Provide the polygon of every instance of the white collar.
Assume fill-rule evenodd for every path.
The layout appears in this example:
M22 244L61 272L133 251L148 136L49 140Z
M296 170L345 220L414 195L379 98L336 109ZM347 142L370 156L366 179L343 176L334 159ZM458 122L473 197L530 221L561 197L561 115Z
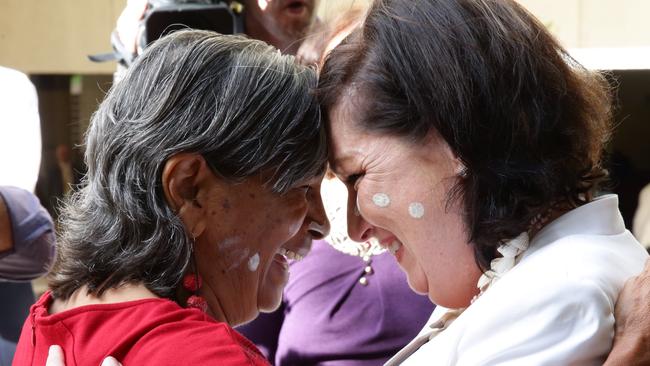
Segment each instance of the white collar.
M586 204L572 210L552 221L540 230L538 234L533 237L529 248L523 255L522 259L530 255L541 248L563 237L579 234L586 235L614 235L623 233L626 229L623 219L618 208L618 197L614 194L608 194L598 197Z

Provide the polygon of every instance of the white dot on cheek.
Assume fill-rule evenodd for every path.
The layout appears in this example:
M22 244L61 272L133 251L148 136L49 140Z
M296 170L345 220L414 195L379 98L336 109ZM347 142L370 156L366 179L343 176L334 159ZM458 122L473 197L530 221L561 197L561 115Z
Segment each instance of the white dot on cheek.
M251 272L255 272L257 269L259 265L260 260L259 253L257 253L248 259L248 268Z
M390 202L390 199L388 195L384 193L375 193L372 198L373 202L376 206L384 208L389 206Z
M424 207L422 203L417 202L413 202L408 206L409 215L414 218L419 219L423 217L424 215Z

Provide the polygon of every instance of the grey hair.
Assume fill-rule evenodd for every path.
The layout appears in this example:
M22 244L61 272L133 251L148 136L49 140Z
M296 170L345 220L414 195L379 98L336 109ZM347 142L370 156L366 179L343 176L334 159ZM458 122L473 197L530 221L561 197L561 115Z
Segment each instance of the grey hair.
M267 44L239 36L224 36L212 32L183 30L174 33L155 42L137 59L121 82L113 86L93 116L87 133L85 158L87 173L80 189L63 204L57 258L48 279L55 297L65 299L85 284L90 294L100 295L108 289L127 283L141 282L156 295L173 299L178 285L190 261L192 242L178 217L167 204L162 187L162 172L165 162L176 153L189 152L201 154L216 174L234 182L252 176L268 176L267 186L279 195L319 174L325 169L327 153L325 134L316 100L310 92L317 82L315 71L297 64L292 56L286 56Z

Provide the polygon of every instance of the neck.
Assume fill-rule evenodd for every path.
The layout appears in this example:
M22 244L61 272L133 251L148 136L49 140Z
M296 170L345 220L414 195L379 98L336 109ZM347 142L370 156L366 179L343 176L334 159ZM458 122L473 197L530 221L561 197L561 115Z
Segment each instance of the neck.
M202 290L202 296L207 300L208 306L207 314L216 320L222 322L226 323L233 327L239 324L237 322L233 322L232 319L228 319L219 298L213 290L209 284L204 284L204 288ZM207 288L210 291L206 291Z
M554 204L548 209L543 213L535 217L531 223L531 226L528 232L529 236L531 240L547 225L567 212L574 208L568 204Z
M124 284L119 287L110 289L106 291L100 296L96 296L92 294L88 294L88 288L84 286L78 289L66 300L59 299L55 299L50 308L48 313L53 314L79 307L89 305L108 304L125 302L159 297L148 290L142 283L136 284Z

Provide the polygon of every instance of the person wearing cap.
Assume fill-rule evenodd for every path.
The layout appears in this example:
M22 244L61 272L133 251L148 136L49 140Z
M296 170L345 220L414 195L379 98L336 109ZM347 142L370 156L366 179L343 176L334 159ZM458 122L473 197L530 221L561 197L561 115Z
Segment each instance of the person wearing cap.
M52 261L55 253L55 236L52 220L37 198L31 193L23 189L9 186L0 186L0 296L3 300L0 304L0 316L3 320L0 324L0 366L10 365L15 349L15 342L20 331L22 320L28 313L28 308L34 300L30 283L19 283L34 279L44 274Z

